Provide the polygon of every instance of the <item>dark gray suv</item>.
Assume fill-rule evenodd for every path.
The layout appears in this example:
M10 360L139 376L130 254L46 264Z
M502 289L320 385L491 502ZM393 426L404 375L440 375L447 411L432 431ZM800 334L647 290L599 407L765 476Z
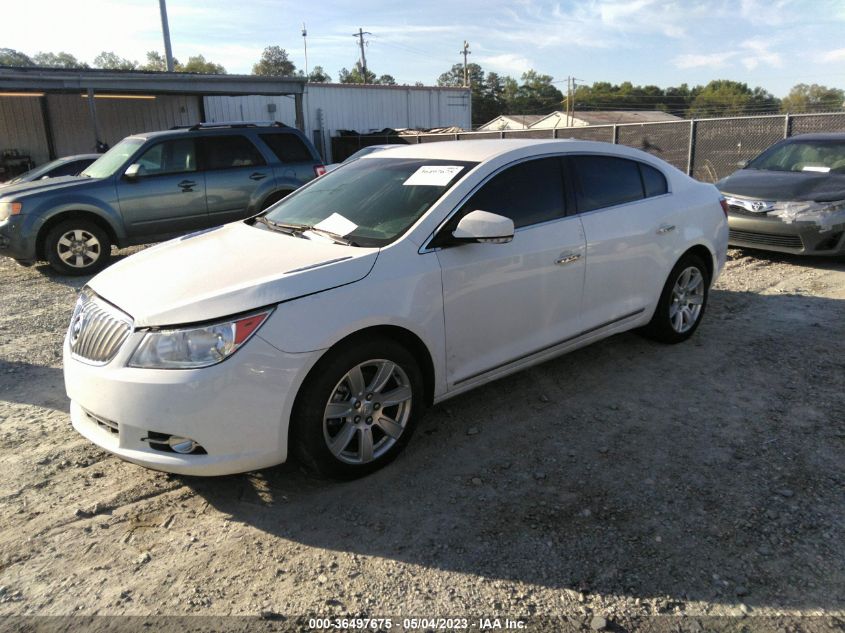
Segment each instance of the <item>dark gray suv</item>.
M254 215L325 171L324 166L312 144L300 131L280 124L218 123L129 136L111 149L79 175L18 185L0 191L0 253L26 264L46 259L57 272L74 275L92 274L108 264L112 243L120 247L162 240Z

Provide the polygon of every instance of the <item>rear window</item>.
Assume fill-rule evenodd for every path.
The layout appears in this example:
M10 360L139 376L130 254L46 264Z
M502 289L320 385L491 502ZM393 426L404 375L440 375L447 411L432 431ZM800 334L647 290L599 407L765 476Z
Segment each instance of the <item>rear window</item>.
M259 135L261 139L273 152L280 162L290 162L294 163L301 162L314 162L314 159L310 151L303 141L295 134L283 133L276 133L274 134L263 134Z
M204 168L210 170L239 168L265 165L265 161L255 146L245 137L238 135L212 136L203 138Z
M641 173L646 197L650 197L668 193L668 186L665 176L658 170L646 164L639 163Z
M608 156L578 156L573 158L580 184L578 195L578 211L584 212L643 199L644 195L643 184L640 174L639 163L626 159Z

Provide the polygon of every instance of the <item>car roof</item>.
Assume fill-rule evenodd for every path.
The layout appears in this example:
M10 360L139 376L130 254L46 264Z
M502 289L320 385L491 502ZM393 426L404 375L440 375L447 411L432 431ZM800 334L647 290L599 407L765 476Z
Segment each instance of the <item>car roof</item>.
M792 136L784 140L784 142L813 141L845 141L845 133L812 133L806 134Z
M482 162L507 154L528 154L527 150L532 150L538 154L563 152L609 153L639 159L648 158L648 154L626 146L599 142L564 139L539 140L535 139L492 139L485 140L445 141L424 143L409 145L396 145L378 152L365 155L359 160L369 160L387 157L396 158L411 158L455 160Z
M274 133L290 133L297 134L300 132L295 128L284 126L270 126L243 125L231 126L221 125L218 127L205 127L196 129L186 128L180 128L142 133L134 134L126 138L148 140L165 136L170 137L184 135L209 135L237 133L247 131L255 131L261 133L271 132Z

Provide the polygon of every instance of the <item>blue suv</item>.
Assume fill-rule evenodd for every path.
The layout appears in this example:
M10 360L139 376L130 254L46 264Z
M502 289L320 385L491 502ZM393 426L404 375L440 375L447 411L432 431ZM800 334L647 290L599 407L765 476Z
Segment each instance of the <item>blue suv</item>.
M312 143L300 131L277 123L216 123L131 136L121 141L76 177L64 177L23 184L0 190L0 253L26 265L45 258L56 271L70 275L91 275L107 265L113 244L119 247L154 242L252 216L326 171Z

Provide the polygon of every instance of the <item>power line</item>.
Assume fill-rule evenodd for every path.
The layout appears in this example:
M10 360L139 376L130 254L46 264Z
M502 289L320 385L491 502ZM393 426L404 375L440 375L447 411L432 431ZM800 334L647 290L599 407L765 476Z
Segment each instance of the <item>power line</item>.
M463 87L470 87L469 80L468 71L467 56L472 53L470 52L468 43L465 39L463 46L463 50L458 53L463 55L464 62L463 63Z
M359 39L360 55L360 59L362 70L362 83L367 84L367 69L365 53L364 48L365 43L364 40L364 35L373 35L369 32L363 32L362 28L359 27L359 31L357 34L353 34L353 37L357 37Z

